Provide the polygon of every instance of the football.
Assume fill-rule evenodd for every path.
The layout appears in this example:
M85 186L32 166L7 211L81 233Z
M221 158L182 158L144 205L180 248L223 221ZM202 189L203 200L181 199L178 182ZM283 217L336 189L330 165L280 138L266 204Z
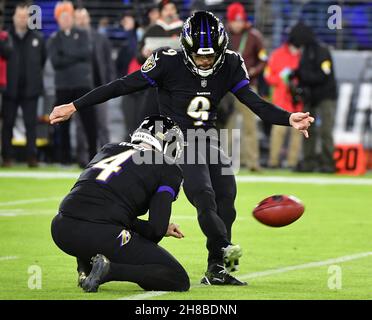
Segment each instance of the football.
M257 204L253 211L253 216L260 222L266 225L274 227L280 227L288 225L299 219L302 215L304 211L304 206L302 202L297 198L293 196L283 195L273 195L263 200Z

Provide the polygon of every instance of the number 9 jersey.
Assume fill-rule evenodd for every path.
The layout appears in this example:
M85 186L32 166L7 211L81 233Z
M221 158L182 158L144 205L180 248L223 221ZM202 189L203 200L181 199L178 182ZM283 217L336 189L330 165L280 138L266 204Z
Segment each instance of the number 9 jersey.
M183 55L181 51L170 49L162 49L154 52L143 65L141 69L141 74L151 86L157 86L160 105L160 113L173 119L184 130L190 128L200 127L207 128L215 127L217 112L217 107L220 101L228 91L235 92L240 88L249 84L249 77L242 59L239 54L229 50L226 51L226 58L221 68L216 73L204 78L191 73L185 64Z

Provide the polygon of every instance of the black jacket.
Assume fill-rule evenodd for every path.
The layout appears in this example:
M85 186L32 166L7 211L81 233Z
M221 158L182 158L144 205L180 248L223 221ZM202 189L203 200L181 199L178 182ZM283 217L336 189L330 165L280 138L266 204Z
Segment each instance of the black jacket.
M8 58L7 73L7 88L4 93L4 96L12 98L25 98L36 97L43 93L43 69L46 58L45 42L42 34L37 31L31 30L27 31L23 38L18 37L13 27L10 31L9 34L12 44L12 50Z
M115 79L116 75L113 61L111 55L112 48L109 39L105 36L92 29L89 33L89 35L93 44L93 60L94 82L95 87L109 82Z
M92 45L87 32L87 31L73 28L69 34L62 31L59 31L52 34L48 42L48 53L55 71L55 83L56 89L63 89L92 88L93 86Z
M334 74L333 61L329 50L325 45L318 43L315 43L305 46L298 71L298 76L300 81L300 85L307 93L305 96L305 102L315 106L325 99L336 99L337 94L336 91L336 83Z
M318 41L312 29L301 22L298 22L291 30L289 34L288 41L297 47L302 47L303 49L302 55L299 67L294 74L299 78L300 85L303 89L304 95L304 103L310 105L315 106L325 99L336 99L336 84L332 58L328 47Z

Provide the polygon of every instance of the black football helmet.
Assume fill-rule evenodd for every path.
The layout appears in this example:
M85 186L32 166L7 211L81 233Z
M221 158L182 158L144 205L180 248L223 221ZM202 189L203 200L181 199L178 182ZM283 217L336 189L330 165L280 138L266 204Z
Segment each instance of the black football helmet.
M180 41L184 56L184 60L187 66L193 73L202 77L206 77L218 71L223 64L228 43L228 36L222 23L213 13L206 11L197 11L190 17L184 23L180 37ZM192 53L203 55L215 54L215 61L213 65L210 69L204 70L198 68L192 58Z
M155 115L146 117L138 128L134 132L131 136L131 143L139 143L143 142L148 144L155 148L155 149L176 161L181 158L184 145L184 137L182 132L178 125L170 118L162 115Z

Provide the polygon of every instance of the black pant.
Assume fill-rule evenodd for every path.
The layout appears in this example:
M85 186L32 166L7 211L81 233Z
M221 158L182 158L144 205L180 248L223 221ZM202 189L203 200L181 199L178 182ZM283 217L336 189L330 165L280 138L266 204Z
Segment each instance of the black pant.
M26 140L27 138L26 151L28 158L35 157L37 152L36 145L36 137L37 115L37 105L38 97L30 98L25 98L13 99L6 97L3 98L2 112L3 116L2 139L2 153L3 159L11 159L12 155L12 146L11 142L13 134L13 128L15 124L18 109L19 105L22 108L23 118L26 130Z
M159 113L157 90L156 88L150 88L143 91L133 93L122 97L122 107L126 129L127 130L125 135L123 141L130 141L130 137L133 133L138 127L141 123L145 117L153 115L158 115Z
M206 151L201 146L201 141L188 141L188 145L185 147L184 164L181 164L184 177L183 189L189 201L196 207L198 215L198 221L202 231L206 235L207 239L206 245L209 252L208 261L209 264L222 263L222 247L225 247L231 243L231 233L232 225L236 217L236 211L234 205L236 194L236 182L231 168L231 164L230 160L219 146L218 138L215 137L206 142ZM196 164L190 164L188 157L196 153ZM217 158L212 160L211 154L211 150Z
M66 164L71 163L71 152L70 129L70 119L55 126L54 140L55 152L55 161ZM97 135L96 112L92 107L78 111L88 141L89 159L90 160L94 157L97 151ZM79 88L77 89L60 89L56 90L56 105L59 105L69 103L80 97L88 92L89 88Z
M110 270L103 282L116 281L127 281L136 283L146 290L177 291L184 291L188 290L190 285L187 273L177 260L163 248L152 242L133 232L126 232L122 226L110 224L95 223L76 219L59 214L53 219L52 226L52 237L59 248L68 254L78 258L78 271L83 271L89 274L90 270L89 262L91 258L97 254L102 254L110 260ZM130 239L123 245L123 234L127 236L130 234Z

